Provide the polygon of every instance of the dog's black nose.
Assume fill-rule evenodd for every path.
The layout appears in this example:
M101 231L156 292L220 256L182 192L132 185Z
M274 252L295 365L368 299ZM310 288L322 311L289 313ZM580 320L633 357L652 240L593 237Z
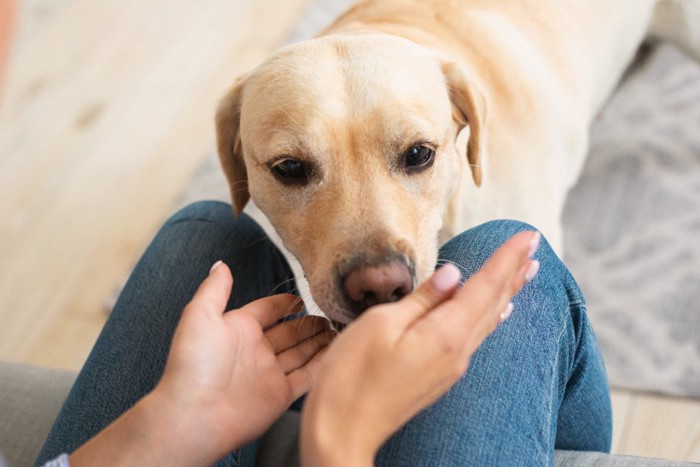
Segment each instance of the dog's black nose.
M357 316L368 308L377 304L397 301L412 291L413 285L412 275L407 266L398 260L388 263L370 266L362 265L350 271L344 278L342 282L346 295L350 302L351 308Z

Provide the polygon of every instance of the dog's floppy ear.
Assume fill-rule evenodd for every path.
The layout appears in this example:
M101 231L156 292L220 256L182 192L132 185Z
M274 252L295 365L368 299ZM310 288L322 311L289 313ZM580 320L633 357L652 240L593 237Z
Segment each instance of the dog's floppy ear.
M250 197L248 187L247 172L243 156L243 152L240 135L240 126L242 95L245 79L241 76L220 102L216 115L217 148L221 165L228 181L234 210L237 215L241 213Z
M453 117L459 126L459 131L469 125L470 135L467 150L468 162L472 171L473 179L477 187L481 186L483 174L482 168L485 156L485 127L486 109L484 97L467 77L466 71L462 66L450 61L442 61L442 68L446 81L453 110Z

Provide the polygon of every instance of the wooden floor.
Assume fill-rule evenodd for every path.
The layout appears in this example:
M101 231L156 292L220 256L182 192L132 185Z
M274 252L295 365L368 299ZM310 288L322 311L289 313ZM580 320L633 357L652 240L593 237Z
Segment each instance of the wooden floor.
M0 106L0 352L2 359L77 370L81 366L105 320L104 304L123 280L148 241L170 211L197 166L214 147L212 117L217 98L239 73L252 68L281 42L308 0L23 0ZM615 390L614 394L615 452L700 461L700 401L668 398Z

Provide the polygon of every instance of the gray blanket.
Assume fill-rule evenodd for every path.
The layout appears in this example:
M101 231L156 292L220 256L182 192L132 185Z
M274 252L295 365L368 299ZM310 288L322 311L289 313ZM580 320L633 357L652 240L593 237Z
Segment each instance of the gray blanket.
M584 290L590 315L604 354L611 382L614 386L688 396L700 397L700 304L696 299L700 293L700 66L669 44L658 46L632 71L612 98L592 128L590 154L579 182L570 192L564 217L565 233L565 260Z

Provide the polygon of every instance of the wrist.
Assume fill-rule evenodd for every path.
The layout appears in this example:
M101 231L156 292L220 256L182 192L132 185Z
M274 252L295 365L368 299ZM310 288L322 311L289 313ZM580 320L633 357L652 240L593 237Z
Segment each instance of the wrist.
M311 400L306 403L302 416L300 438L300 450L302 465L309 467L321 466L326 467L345 466L356 467L373 465L375 456L382 441L376 441L369 427L358 427L356 423L344 417L339 418L334 410L328 410ZM340 418L345 419L340 424Z
M346 439L341 436L315 435L310 438L308 432L301 437L301 465L305 467L366 467L374 465L375 451L367 448L361 444L350 443L346 444Z
M159 385L142 400L143 406L144 419L148 420L147 425L152 427L146 435L151 441L153 451L162 465L179 465L183 466L202 465L212 465L235 447L220 436L216 419L217 410L208 410L207 405L193 399L181 400Z
M155 465L191 466L200 464L202 456L206 451L199 446L196 430L185 412L155 390L141 400L138 407L138 413L141 424L141 434L148 443L150 451L147 458Z
M71 467L94 465L114 466L125 465L163 465L171 458L177 459L181 457L179 452L171 450L171 441L178 438L174 432L178 429L161 417L162 411L159 407L160 403L149 394L139 401L127 411L70 455L70 463ZM190 465L177 461L169 465Z
M212 464L219 458L201 443L202 435L194 431L196 427L187 419L187 415L179 410L154 391L147 395L111 424L70 455L70 463L72 467L95 465L110 466L133 465L154 465L187 466Z

